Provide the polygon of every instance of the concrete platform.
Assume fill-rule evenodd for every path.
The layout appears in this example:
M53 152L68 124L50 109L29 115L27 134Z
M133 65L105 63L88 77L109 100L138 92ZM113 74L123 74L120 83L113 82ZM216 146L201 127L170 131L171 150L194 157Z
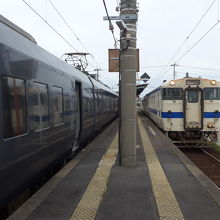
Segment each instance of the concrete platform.
M185 219L202 220L210 219L214 220L220 219L220 190L174 146L170 140L165 136L161 132L153 123L143 116L139 116L137 135L137 166L133 168L124 168L119 166L117 152L117 141L118 121L113 122L108 128L87 146L86 150L82 152L55 176L38 192L10 217L9 219L18 219L41 220L57 219L61 220L72 219L118 220Z

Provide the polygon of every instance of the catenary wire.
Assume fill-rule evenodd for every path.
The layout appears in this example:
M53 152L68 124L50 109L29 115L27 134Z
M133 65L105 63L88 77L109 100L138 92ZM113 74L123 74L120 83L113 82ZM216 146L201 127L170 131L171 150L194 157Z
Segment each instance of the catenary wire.
M98 66L100 67L98 63L92 54L90 54L88 50L85 45L84 43L83 45L83 43L78 36L73 30L64 17L57 8L52 2L53 1L49 0L50 3L55 10L58 14L69 29L80 43L86 51L87 52L91 55L92 58L95 62L97 65ZM90 65L92 66L91 63Z
M46 20L30 5L24 0L22 0L31 10L45 22L51 29L65 41L74 51L78 52L76 48L68 41L51 25L46 21L48 20ZM93 67L95 70L95 67L91 64L89 62L89 65ZM104 78L109 82L111 81L109 80L105 77L101 76ZM115 84L112 80L111 83Z
M168 63L169 65L170 62L178 53L188 40L193 33L197 28L203 19L214 4L216 1L217 0L214 0L202 16L193 28L192 31L188 34L187 38L183 41L174 54L169 60Z
M158 81L158 78L159 78L163 75L164 75L172 69L172 67L169 68L169 69L164 72L163 71L161 75L161 72L160 75L159 73L160 77L155 78L151 83L148 83L152 86L151 87L155 85L155 83L159 82Z
M188 36L189 38L191 36L193 32L194 32L201 22L211 8L214 4L216 1L217 0L214 0L208 8L204 14L197 23L193 29Z
M219 4L220 1L218 0L218 20L220 20L220 7L219 9L220 6L220 2Z
M48 13L48 1L46 0L45 3L46 12L45 15L47 21Z
M141 69L154 68L167 67L169 65L159 65L157 66L145 66L139 68Z
M168 61L166 66L170 66L169 64L173 58L175 58L178 53L182 48L188 40L193 33L197 28L203 19L214 4L217 1L215 0L214 0L202 16L196 24L192 30L188 35L186 39L183 41L174 54L169 60L170 61ZM186 51L189 51L185 53L184 56L181 57L181 59L191 50L199 43L199 41L200 41L206 36L203 36L196 44L188 50ZM171 68L167 71L164 73L164 71L168 68L166 67L159 73L158 78L162 76L162 75L168 72ZM210 29L212 29L218 24L216 24ZM204 35L208 34L211 30L210 30ZM153 82L155 83L156 82L156 78ZM176 63L180 60L179 58L179 60L174 63Z
M117 49L117 41L115 37L113 28L110 27L113 27L111 20L109 16L108 11L105 0L103 0L103 2L106 13L109 23L109 27L112 33L112 37L113 35L115 49Z
M195 69L205 70L212 71L220 71L220 69L207 68L203 67L198 67L188 66L182 65L178 65L178 67L188 68Z
M174 54L171 58L168 63L174 58L175 58L175 57L185 44L189 39L190 37L197 28L208 12L214 4L216 1L217 0L214 0L202 16L193 28L192 30L188 35L184 41L183 41Z
M204 35L190 48L176 61L176 63L183 59L198 43L211 31L218 25L220 21L218 20Z
M72 45L72 44L63 37L54 27L47 22L47 20L46 20L32 7L24 0L22 0L30 9L44 21L51 29L65 41L73 50L74 48L74 51L78 52L76 48L73 46Z
M53 4L51 0L49 0L50 3L55 10L66 25L73 34L83 47L86 51L87 52L89 53L86 47L82 42L75 32L73 30L66 20L61 14L54 4Z
M44 21L51 29L65 41L73 50L74 48L74 51L78 52L76 48L72 46L70 42L65 39L54 27L47 22L47 20L46 20L32 7L24 0L22 0L30 9ZM89 65L93 67L94 69L97 67L95 67L91 64L89 62ZM105 78L107 80L104 76L103 78ZM109 82L111 81L109 80L108 80ZM112 80L111 84L113 82Z
M73 30L65 19L61 14L54 4L50 1L52 0L49 0L50 3L55 10L61 18L63 21L74 35L76 38L88 53L89 53L89 52L85 46L74 31ZM92 54L91 53L92 57L92 58L100 69L101 69L100 66ZM114 82L110 80L103 76L102 76L104 79L112 84ZM90 64L91 66L95 68L95 67Z

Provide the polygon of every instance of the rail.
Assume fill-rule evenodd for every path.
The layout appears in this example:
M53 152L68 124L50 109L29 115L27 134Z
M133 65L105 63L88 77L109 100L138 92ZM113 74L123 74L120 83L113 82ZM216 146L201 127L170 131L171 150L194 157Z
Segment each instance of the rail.
M200 149L201 151L213 159L220 164L220 160L215 157L209 153L205 150L204 149Z

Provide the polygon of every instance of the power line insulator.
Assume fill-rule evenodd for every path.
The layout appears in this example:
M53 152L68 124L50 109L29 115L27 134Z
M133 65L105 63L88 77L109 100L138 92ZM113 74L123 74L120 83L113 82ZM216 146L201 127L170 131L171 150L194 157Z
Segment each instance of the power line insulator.
M111 23L109 26L109 30L114 30L114 27Z

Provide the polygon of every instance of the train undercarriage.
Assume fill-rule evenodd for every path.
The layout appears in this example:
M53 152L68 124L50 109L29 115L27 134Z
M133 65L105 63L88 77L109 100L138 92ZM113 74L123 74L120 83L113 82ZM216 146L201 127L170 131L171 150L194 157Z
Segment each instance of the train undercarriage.
M217 141L217 132L215 131L199 131L189 130L187 131L181 131L183 132L178 131L166 132L167 135L173 142L175 144L179 147L205 147L209 146L213 143L216 143Z

